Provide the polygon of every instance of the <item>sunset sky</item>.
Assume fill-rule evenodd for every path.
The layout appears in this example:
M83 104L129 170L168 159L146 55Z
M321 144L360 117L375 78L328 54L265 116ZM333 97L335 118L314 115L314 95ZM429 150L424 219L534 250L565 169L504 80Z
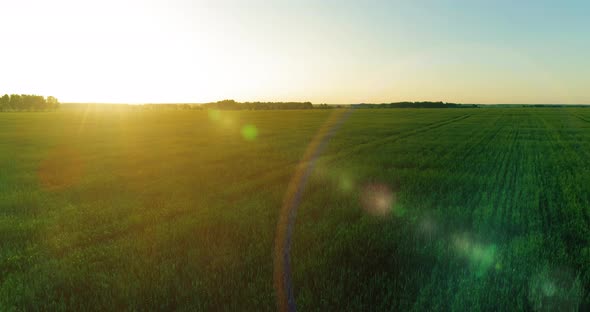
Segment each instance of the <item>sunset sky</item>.
M318 1L310 0L288 1L253 0L232 1L158 0L2 0L0 4L0 93L32 93L55 96L63 102L114 102L118 103L205 102L229 98L241 101L311 101L315 103L341 103L409 101L425 100L467 103L590 103L590 1Z

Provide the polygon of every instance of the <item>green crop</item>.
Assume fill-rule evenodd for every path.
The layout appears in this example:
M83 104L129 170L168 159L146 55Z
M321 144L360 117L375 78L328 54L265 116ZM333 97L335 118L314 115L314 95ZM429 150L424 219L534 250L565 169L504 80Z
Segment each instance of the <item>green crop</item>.
M120 111L68 111L0 114L0 311L43 310L134 310L271 311L277 309L273 279L273 251L278 217L290 180L306 150L326 120L338 110L280 111ZM588 310L590 300L590 110L580 108L481 108L477 109L355 109L327 143L308 179L298 208L291 253L294 291L299 311L389 310L442 311L517 310Z

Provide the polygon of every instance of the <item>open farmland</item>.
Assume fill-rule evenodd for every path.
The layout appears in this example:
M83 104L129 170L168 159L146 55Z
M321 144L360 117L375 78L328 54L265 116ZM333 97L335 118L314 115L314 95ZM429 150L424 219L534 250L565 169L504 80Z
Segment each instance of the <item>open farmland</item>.
M579 108L472 108L466 109L416 109L273 111L62 111L46 113L0 113L0 310L136 310L271 311L277 309L273 283L273 258L277 220L288 186L301 158L324 124L336 113L341 122L317 159L301 197L292 239L292 283L299 311L390 310L562 310L590 310L590 110Z

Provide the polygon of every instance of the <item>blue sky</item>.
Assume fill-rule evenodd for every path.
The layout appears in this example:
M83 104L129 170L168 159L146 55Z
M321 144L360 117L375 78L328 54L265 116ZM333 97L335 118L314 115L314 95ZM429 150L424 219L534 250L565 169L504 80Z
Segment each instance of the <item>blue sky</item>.
M581 1L269 1L119 0L89 1L58 0L54 1L21 0L1 2L0 11L13 13L0 20L0 36L12 46L0 60L0 93L29 93L52 94L65 101L124 102L198 102L230 98L242 101L264 100L277 101L308 100L317 103L341 103L437 100L467 103L590 103L590 62L587 57L590 53L590 3Z

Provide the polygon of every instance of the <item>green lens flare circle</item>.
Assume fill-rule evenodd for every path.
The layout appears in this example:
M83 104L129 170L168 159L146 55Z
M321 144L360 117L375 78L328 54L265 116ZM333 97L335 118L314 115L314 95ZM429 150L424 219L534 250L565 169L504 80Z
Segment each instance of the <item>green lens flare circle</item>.
M248 141L252 141L256 139L258 135L258 130L254 125L250 124L249 124L242 127L241 132L243 138Z

